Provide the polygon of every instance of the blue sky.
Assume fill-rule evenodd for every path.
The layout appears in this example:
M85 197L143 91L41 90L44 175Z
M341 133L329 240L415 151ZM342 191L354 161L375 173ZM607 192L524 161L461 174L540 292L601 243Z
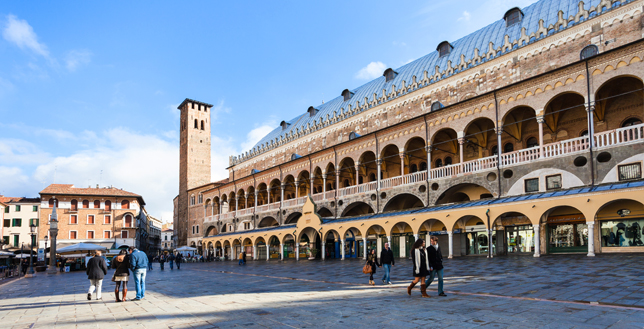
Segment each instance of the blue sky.
M185 97L212 103L213 180L227 177L228 157L249 149L282 120L288 120L314 106L338 96L342 90L355 88L380 75L388 67L396 68L433 51L441 41L458 39L499 19L512 6L524 7L534 1L487 0L483 1L330 1L320 2L300 1L194 2L160 1L114 2L3 2L0 13L0 194L7 196L34 196L52 182L74 184L78 186L113 185L143 195L150 214L171 221L172 199L178 192L178 105Z

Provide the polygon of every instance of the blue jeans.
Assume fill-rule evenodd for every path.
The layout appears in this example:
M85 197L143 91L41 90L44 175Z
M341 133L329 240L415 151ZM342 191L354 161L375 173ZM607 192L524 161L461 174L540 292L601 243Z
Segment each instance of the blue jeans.
M391 264L383 264L384 271L385 273L382 280L388 283L389 281L390 283L390 276Z
M443 269L439 269L441 270L432 270L429 277L426 282L426 285L428 288L433 281L435 276L437 275L438 277L438 293L440 294L444 292L443 289Z
M136 297L137 299L141 299L145 297L145 279L147 271L145 268L139 268L134 270L133 269L135 287L136 291Z
M154 269L152 267L152 263L150 260L148 263L148 270L152 271L150 270Z
M173 270L173 262L171 259L169 263L170 263L170 269Z
M164 270L164 262L160 262L160 269L163 270Z

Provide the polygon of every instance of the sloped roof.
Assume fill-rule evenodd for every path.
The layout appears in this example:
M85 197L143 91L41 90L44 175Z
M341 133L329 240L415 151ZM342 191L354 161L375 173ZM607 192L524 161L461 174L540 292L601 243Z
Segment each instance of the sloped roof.
M77 188L72 185L74 184L51 184L39 193L41 195L45 194L60 195L75 195L98 196L108 196L135 197L143 200L141 196L137 194L127 191L113 187L97 188Z
M4 204L11 203L32 203L36 202L36 203L40 202L40 199L38 198L15 197L8 197L0 196L0 203L6 203Z
M314 107L319 110L313 117L307 112L285 122L289 125L284 129L279 125L248 151L239 156L231 156L231 164L237 164L284 143L298 138L320 127L326 126L340 121L369 108L398 97L484 63L492 59L508 53L551 35L562 31L589 18L597 16L595 10L602 0L585 0L581 9L579 0L541 0L521 9L524 16L520 22L507 27L503 18L450 44L454 47L448 55L440 58L438 50L394 70L399 74L389 82L382 76L350 91L355 94L346 102L341 95L327 102ZM617 7L622 5L616 1L612 6ZM558 12L562 12L561 19Z

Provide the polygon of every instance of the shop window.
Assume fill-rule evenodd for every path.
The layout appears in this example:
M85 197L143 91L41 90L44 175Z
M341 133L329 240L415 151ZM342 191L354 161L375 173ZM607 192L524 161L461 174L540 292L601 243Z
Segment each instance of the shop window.
M105 210L107 211L111 211L111 202L112 201L108 200L106 201L105 202Z
M644 246L642 239L642 228L644 225L644 219L640 218L638 219L626 220L622 219L609 221L601 221L600 229L602 247L623 247Z
M562 187L562 178L560 174L559 175L555 175L547 176L546 179L546 189L548 190L561 189Z
M513 144L509 142L504 145L503 150L504 153L509 153L514 151L514 146Z
M630 164L622 165L618 166L619 180L622 181L630 180L639 179L642 177L641 172L641 163L632 163L634 164Z
M526 145L527 148L532 148L537 147L539 146L539 142L537 138L533 137L531 137L527 140Z
M78 219L77 215L70 215L70 224L78 224Z
M538 192L539 190L539 178L534 178L530 179L526 179L524 182L525 186L525 193Z
M452 158L448 156L449 157L446 157L444 162L445 166L453 165L452 164Z
M95 200L93 204L94 205L94 209L99 209L100 207L100 202L99 200Z
M83 200L82 204L82 208L87 209L85 208L89 208L89 201L87 200Z
M71 211L77 211L78 209L78 201L74 199L74 200L71 201Z
M631 118L627 120L622 124L622 127L626 127L631 126L642 124L642 120L641 120L637 118Z

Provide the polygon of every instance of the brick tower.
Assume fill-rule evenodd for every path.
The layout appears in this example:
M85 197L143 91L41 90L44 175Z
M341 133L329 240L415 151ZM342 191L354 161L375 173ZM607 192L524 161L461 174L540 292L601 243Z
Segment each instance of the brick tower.
M210 111L213 105L189 99L185 99L177 108L181 111L180 120L180 173L178 209L178 217L174 224L174 228L177 239L177 247L187 245L188 223L188 210L190 199L188 194L188 190L211 182L211 146Z

